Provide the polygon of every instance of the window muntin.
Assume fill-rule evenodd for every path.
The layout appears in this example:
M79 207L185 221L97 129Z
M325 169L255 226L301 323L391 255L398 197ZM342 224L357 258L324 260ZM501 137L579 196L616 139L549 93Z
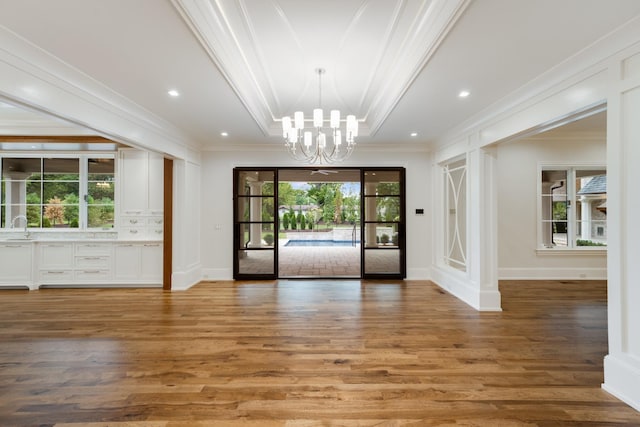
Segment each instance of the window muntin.
M607 245L606 238L606 169L597 167L573 167L543 166L541 170L540 189L540 246L546 248L568 248L603 247Z
M26 219L27 228L56 229L79 229L112 228L114 221L115 175L115 156L111 154L95 155L97 154L76 156L69 155L51 156L0 156L1 167L0 226L3 228L24 227L23 215Z

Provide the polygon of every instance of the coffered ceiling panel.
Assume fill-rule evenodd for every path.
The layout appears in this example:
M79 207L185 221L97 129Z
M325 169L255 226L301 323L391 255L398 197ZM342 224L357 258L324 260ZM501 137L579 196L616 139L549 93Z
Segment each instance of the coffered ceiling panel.
M279 118L301 109L309 113L320 105L327 109L339 109L344 113L355 114L361 124L361 134L367 135L376 131L405 92L467 4L466 0L334 0L318 2L304 2L292 0L174 0L176 4L209 53L265 134L276 135L280 132ZM325 72L321 77L315 72L322 68Z

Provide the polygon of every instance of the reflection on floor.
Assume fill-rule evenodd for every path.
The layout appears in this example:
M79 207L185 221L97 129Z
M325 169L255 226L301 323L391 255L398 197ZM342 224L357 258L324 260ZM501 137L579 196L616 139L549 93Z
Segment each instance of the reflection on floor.
M287 240L282 240L279 247L279 267L278 276L283 278L298 277L360 277L360 245L343 247L338 246L330 247L314 247L284 246ZM366 250L366 267L368 273L398 273L400 269L399 250L394 248L382 250ZM247 251L244 257L239 260L239 270L241 274L273 274L273 251L269 250Z

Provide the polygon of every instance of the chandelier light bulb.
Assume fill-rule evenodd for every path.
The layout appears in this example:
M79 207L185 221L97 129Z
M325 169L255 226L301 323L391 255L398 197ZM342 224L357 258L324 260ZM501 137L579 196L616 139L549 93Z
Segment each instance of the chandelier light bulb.
M302 111L298 111L294 113L295 129L304 129L304 115Z
M313 126L316 128L322 128L323 124L323 111L321 108L317 108L313 110Z

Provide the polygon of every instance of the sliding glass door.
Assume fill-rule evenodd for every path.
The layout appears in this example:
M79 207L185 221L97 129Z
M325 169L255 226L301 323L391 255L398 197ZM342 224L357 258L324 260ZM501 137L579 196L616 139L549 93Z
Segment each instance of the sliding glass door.
M362 169L363 226L362 233L362 278L385 278L402 279L406 278L405 255L405 187L404 183L405 173L404 168Z
M272 280L281 277L357 277L358 266L361 279L404 279L406 275L405 250L405 168L329 168L323 169L305 168L235 168L234 173L234 280L264 279ZM312 252L305 252L302 261L288 257L279 265L279 234L283 246L302 241L306 244L323 242L335 247L318 248L315 244ZM285 184L295 183L301 200L278 203L279 172L283 174ZM349 214L351 195L337 191L344 181L350 189L359 188L360 202L352 204L355 212ZM348 249L357 251L353 259L337 254L345 240L349 245ZM305 267L305 271L290 273L298 265ZM332 189L330 196L321 191L325 187ZM291 215L295 215L295 227L291 226ZM308 272L311 267L319 270L317 274ZM282 221L277 217L282 209ZM348 268L356 267L354 274ZM286 265L287 258L292 265ZM329 230L332 237L328 240Z
M277 248L278 237L276 225L277 199L276 169L262 168L247 169L235 168L234 176L234 278L238 280L253 279L275 279L277 275Z

